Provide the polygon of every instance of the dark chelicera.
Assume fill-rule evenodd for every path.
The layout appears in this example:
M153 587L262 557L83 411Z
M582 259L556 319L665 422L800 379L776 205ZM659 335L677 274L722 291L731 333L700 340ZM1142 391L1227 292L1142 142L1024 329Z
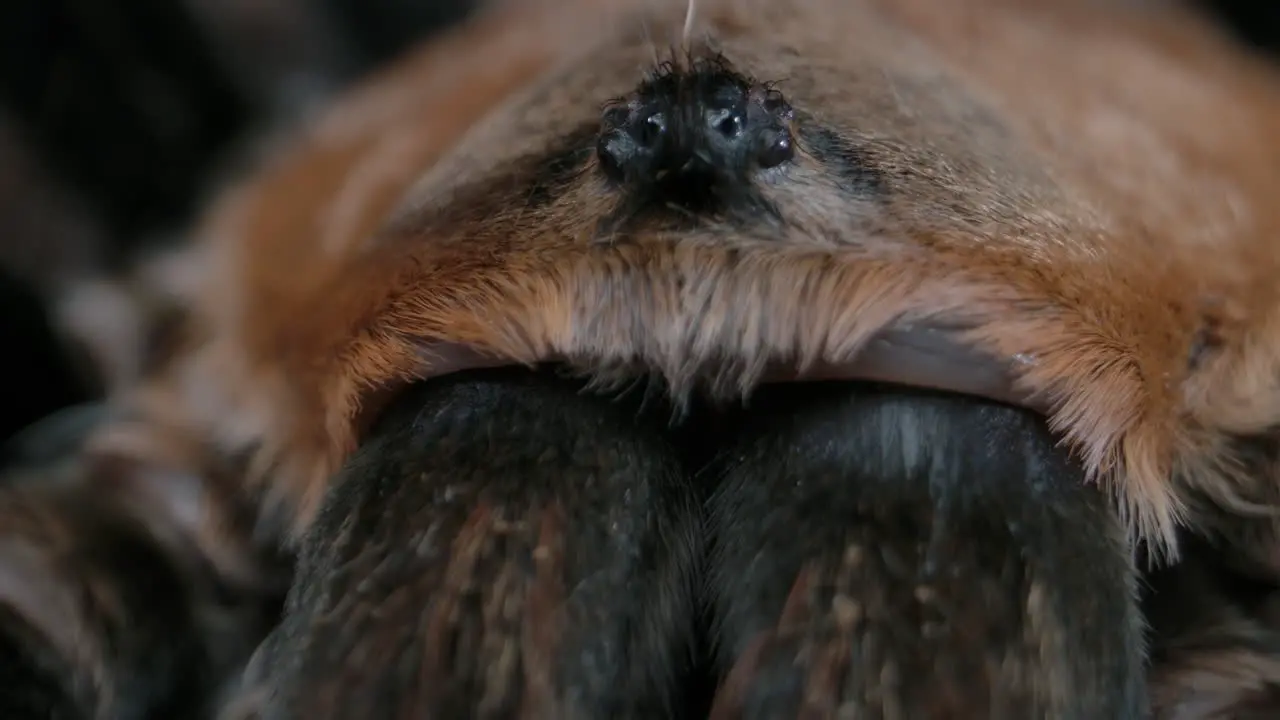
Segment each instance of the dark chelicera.
M664 63L628 97L605 105L596 150L605 175L625 188L658 193L667 200L693 207L717 194L748 183L752 172L779 166L792 158L794 151L789 125L793 110L778 91L732 70L722 57L680 63Z

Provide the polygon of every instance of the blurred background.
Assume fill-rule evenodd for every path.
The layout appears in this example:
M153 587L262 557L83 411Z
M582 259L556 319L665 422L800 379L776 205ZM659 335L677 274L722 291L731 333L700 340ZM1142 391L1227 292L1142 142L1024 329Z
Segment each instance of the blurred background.
M2 0L0 12L0 467L13 455L15 433L58 409L98 398L113 378L104 377L104 359L88 360L86 350L57 330L57 300L89 278L110 277L180 238L187 222L253 139L272 132L284 133L337 91L400 55L411 45L466 18L477 0ZM120 337L137 329L112 322L111 304L123 299L104 290L82 294L77 312L100 325L90 331Z
M248 142L264 133L286 131L337 91L406 51L410 46L464 19L481 0L3 0L0 4L0 359L0 466L16 433L51 412L99 397L111 380L102 374L103 361L87 362L84 351L55 330L53 302L69 285L86 278L109 276L180 238L185 223ZM1280 60L1280 4L1253 0L1195 0L1241 40ZM110 304L110 293L82 298L85 304ZM129 333L132 329L104 324L95 333Z

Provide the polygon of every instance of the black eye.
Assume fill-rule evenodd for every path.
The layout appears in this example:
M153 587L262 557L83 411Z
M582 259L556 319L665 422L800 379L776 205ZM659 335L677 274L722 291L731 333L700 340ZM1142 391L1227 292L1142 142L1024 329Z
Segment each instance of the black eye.
M659 139L665 134L667 127L665 116L660 112L655 112L647 117L642 124L638 134L640 143L646 147L650 147L656 144Z
M760 166L765 169L773 168L790 160L794 155L793 140L788 132L783 130L773 134L766 135L762 146L757 156L757 160Z
M745 119L740 113L732 109L723 109L710 112L708 118L708 125L727 139L737 138L742 132L745 126Z

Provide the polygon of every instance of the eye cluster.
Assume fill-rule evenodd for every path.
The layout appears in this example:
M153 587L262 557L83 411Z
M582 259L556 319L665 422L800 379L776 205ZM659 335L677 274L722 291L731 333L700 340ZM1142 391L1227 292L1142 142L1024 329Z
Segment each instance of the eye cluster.
M603 113L597 147L598 160L606 175L621 184L643 184L661 182L673 176L696 175L712 182L744 182L754 170L774 168L793 159L794 150L790 124L794 112L781 93L770 86L751 81L719 64L705 64L683 69L669 67L644 83L630 97L608 104Z

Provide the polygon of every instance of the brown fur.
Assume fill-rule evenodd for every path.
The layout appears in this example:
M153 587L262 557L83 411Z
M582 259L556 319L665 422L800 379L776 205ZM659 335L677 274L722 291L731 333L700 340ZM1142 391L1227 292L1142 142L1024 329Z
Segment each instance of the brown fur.
M476 352L495 364L563 357L594 373L635 361L664 373L679 391L708 378L745 391L771 363L845 363L880 332L911 323L942 326L1016 376L1016 395L1043 409L1093 474L1115 490L1139 535L1168 547L1193 489L1238 509L1260 480L1232 454L1232 437L1267 432L1280 414L1276 383L1276 191L1280 184L1280 77L1193 17L1163 4L999 0L876 2L718 0L701 3L690 45L695 56L712 45L742 71L779 83L791 103L844 135L888 186L883 204L856 203L816 172L803 147L789 180L768 190L790 227L782 235L744 234L706 225L682 235L639 227L623 239L592 236L613 201L583 159L583 169L543 208L520 209L539 155L574 129L593 127L602 101L629 91L653 57L646 33L660 44L679 37L685 3L582 1L501 5L451 37L429 46L349 97L295 147L224 198L203 228L213 258L199 309L202 337L175 376L185 412L231 455L253 451L253 471L270 499L304 528L332 472L353 448L379 400L409 379L447 372Z
M984 389L1041 410L1094 478L1116 494L1134 535L1172 552L1180 522L1219 537L1229 561L1275 577L1275 460L1255 447L1270 443L1280 414L1280 292L1277 288L1280 175L1280 75L1195 16L1169 3L1048 0L702 0L686 47L670 55L678 65L720 54L740 72L777 85L797 111L797 157L782 179L761 190L783 221L746 228L729 217L685 225L643 218L611 227L619 200L596 172L593 145L602 103L632 91L663 47L680 41L687 5L673 0L538 0L498 4L465 28L406 59L346 98L304 136L223 197L201 227L197 248L208 262L180 348L130 399L150 448L166 446L160 430L211 443L211 456L243 466L267 520L284 520L296 536L310 526L333 477L386 402L413 380L474 366L564 360L605 382L656 370L680 397L699 384L723 394L748 392L777 371L785 378L835 372L891 334L922 326L973 351L976 365L1011 377L1012 387ZM858 195L824 170L805 128L821 127L850 149L877 186L873 196ZM98 446L116 453L128 443L104 434ZM1163 708L1173 685L1161 679L1153 696ZM567 169L549 175L549 160L567 159Z
M4 642L6 686L0 700L7 712L27 717L131 718L172 716L209 718L217 710L224 687L237 674L269 626L278 601L280 568L254 562L255 554L233 539L247 537L233 526L238 514L217 469L199 465L205 454L169 435L159 444L127 449L128 421L118 420L104 436L116 440L112 451L78 447L65 459L10 471L0 485L0 642Z

